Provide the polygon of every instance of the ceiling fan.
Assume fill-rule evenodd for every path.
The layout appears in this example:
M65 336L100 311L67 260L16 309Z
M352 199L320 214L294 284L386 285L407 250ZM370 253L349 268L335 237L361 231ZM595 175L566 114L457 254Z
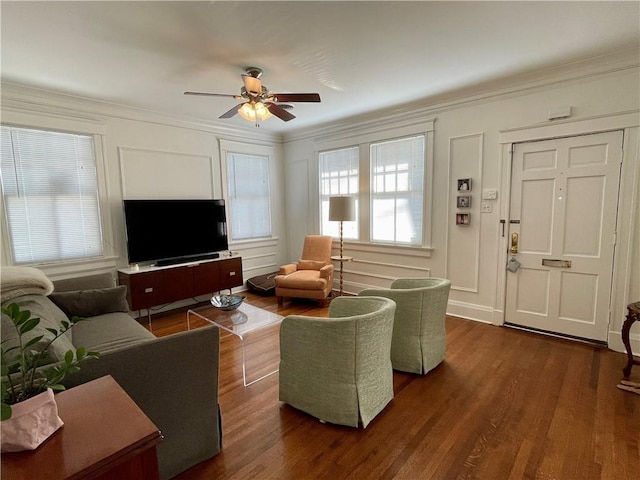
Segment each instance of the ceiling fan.
M256 122L257 126L259 120L264 120L274 115L284 121L290 121L296 117L288 111L292 107L288 105L279 105L275 102L321 102L319 93L270 93L260 79L263 73L261 69L256 67L247 67L245 73L241 75L244 85L241 89L240 95L186 91L184 95L191 95L225 97L229 97L244 101L223 114L218 118L231 118L237 113L247 120Z

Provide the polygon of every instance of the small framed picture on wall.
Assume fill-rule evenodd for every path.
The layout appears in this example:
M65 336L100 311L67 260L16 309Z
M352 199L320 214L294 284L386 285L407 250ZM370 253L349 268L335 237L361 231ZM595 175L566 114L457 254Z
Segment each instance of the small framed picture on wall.
M470 208L471 206L471 196L469 195L461 195L457 197L457 208Z
M471 180L470 178L466 178L464 179L458 179L457 182L457 190L460 192L464 192L471 191Z
M456 225L461 226L468 226L470 221L469 216L470 218L470 215L466 213L462 214L463 213L460 213L456 214Z

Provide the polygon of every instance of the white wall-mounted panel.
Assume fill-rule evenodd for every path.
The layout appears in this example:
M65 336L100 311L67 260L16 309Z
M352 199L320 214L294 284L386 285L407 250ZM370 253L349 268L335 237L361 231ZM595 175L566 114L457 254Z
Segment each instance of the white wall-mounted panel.
M121 147L119 151L122 184L123 198L128 199L150 199L197 198L207 199L214 198L214 182L213 161L211 156L187 154L175 152L151 150L135 148Z
M483 142L484 134L475 134L453 137L449 138L449 178L450 192L448 205L449 209L446 276L452 283L451 289L478 293L480 252L480 212L482 185ZM471 191L465 191L465 195L471 196L471 209L457 210L458 179L471 179ZM469 214L469 225L456 225L455 217L459 213Z

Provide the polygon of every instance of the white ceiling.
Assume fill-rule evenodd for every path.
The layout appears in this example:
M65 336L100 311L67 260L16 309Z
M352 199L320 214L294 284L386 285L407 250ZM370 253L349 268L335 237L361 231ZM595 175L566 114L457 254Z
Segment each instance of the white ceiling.
M1 64L3 81L198 119L213 120L237 103L235 99L183 96L185 90L238 94L242 85L240 75L248 65L264 69L263 84L273 92L319 92L322 104L296 104L292 112L298 117L287 123L272 117L261 128L275 132L284 132L420 100L424 102L449 93L489 85L501 79L512 81L579 61L640 47L639 1L616 2L396 2L268 2L13 2L1 1ZM244 127L248 122L236 115L224 123Z

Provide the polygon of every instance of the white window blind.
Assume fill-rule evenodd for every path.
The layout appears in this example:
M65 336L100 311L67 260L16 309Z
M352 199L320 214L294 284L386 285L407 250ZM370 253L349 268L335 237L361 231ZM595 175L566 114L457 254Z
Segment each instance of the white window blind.
M269 160L269 156L255 155L227 152L227 171L229 211L231 231L231 239L236 240L271 237L272 233Z
M42 263L101 256L103 252L102 230L99 206L95 155L93 137L83 135L1 126L1 176L8 235L10 240L14 264Z
M372 144L370 148L371 176L371 240L375 242L414 245L422 245L424 193L425 137L421 135L413 137Z
M344 222L343 227L343 238L352 239L358 239L358 201L359 163L359 146L342 149L320 152L319 158L320 197L321 217L321 231L323 235L330 235L337 238L339 234L339 222L329 220L329 197L339 195L350 195L356 197L356 221Z

